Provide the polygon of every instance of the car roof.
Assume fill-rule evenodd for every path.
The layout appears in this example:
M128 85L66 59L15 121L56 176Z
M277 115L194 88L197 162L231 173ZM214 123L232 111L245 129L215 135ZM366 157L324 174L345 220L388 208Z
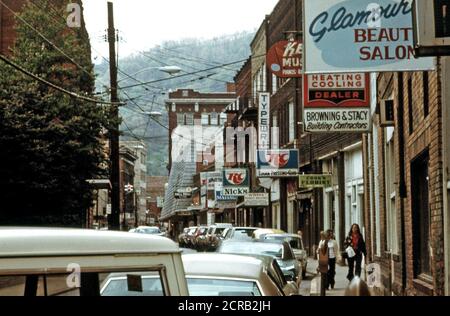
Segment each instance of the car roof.
M127 232L104 231L81 229L49 228L0 228L0 258L5 257L24 257L47 256L69 256L92 255L124 254L143 253L182 253L176 243L167 238L157 236L137 234L131 234Z
M228 223L215 223L217 224L210 225L210 227L225 228L229 228L233 227L232 224Z
M253 279L259 279L265 268L265 263L260 259L250 256L214 253L204 253L200 254L186 254L181 256L184 264L185 272L187 276L209 276L234 278Z
M242 230L246 229L251 230L257 230L261 228L251 227L234 227L235 230Z
M159 227L155 226L140 226L136 228L141 229L150 229L148 228L155 229L160 229Z
M301 238L299 235L295 234L289 234L285 233L287 234L268 234L264 236L267 237L289 237L302 239Z

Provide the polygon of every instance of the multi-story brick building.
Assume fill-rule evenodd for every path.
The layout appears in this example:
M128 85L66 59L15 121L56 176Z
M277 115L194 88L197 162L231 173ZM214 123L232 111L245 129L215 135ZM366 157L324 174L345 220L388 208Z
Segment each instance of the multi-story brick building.
M199 223L207 218L204 213L208 212L208 208L196 206L193 200L195 193L195 176L198 172L197 167L197 154L201 153L207 156L214 152L216 158L215 169L222 167L224 154L223 149L223 129L229 118L225 108L235 106L236 102L235 91L230 91L235 85L228 85L228 92L222 93L202 93L188 89L182 89L169 94L169 98L166 102L166 107L169 114L169 164L170 172L168 189L166 193L161 219L168 222L171 228L173 223L175 230L179 231L190 222Z
M386 126L385 121L381 120L379 108L374 112L374 132L365 139L365 178L369 179L371 185L367 186L366 207L366 216L370 233L369 238L369 260L379 264L381 268L381 286L378 290L381 295L444 295L448 289L448 240L448 201L448 156L448 145L443 140L448 139L444 128L448 126L448 111L444 110L448 86L448 73L449 61L442 59L437 71L428 72L396 73L385 73L378 75L378 104L383 105L385 100L392 100L394 105L394 120Z
M146 195L147 201L147 205L146 224L148 225L157 223L161 214L162 206L163 206L166 187L166 185L168 182L168 177L164 176L147 176L146 184L147 186Z

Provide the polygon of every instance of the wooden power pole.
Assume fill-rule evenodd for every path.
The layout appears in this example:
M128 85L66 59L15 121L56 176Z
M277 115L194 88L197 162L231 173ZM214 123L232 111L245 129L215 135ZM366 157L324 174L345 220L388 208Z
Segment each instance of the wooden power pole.
M111 126L110 135L110 178L112 186L111 199L111 214L108 219L109 229L112 230L120 230L120 182L119 147L119 127L118 123L119 117L119 109L118 105L112 105L111 116L115 123ZM117 104L119 103L118 94L117 69L116 54L116 50L115 46L116 42L116 32L114 24L114 18L113 3L108 1L108 33L109 51L111 102Z

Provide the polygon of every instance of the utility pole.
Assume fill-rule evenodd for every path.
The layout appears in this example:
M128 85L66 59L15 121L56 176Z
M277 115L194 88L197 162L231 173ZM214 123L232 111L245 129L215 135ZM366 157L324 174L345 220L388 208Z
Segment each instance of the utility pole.
M119 110L118 105L113 105L111 111L111 117L114 122L110 131L110 178L112 186L111 197L111 216L108 218L109 230L120 230L120 176L119 153L119 127L118 123L119 117ZM114 18L113 3L108 1L108 31L109 53L111 97L111 102L117 104L119 103L118 94L117 71L116 54L115 46L116 42L116 32L114 24Z

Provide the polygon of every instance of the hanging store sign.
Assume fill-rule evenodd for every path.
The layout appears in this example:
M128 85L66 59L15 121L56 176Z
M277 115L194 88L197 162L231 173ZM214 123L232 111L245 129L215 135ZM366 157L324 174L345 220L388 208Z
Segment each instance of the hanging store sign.
M221 209L235 209L237 205L237 202L235 201L218 201L216 204L216 208Z
M250 192L250 182L249 171L246 169L225 169L223 172L223 196L244 196Z
M303 52L303 47L302 42L298 41L280 41L271 47L267 54L267 58L266 62L271 72L278 77L283 78L298 78L302 76L303 68L302 60Z
M312 174L308 175L300 175L299 178L299 187L302 188L327 188L332 186L332 176L330 175L316 174Z
M362 73L346 73L342 74L316 74L304 76L304 121L305 131L310 132L368 132L371 128L370 101L370 75Z
M258 140L259 138L258 147L260 149L270 149L270 93L259 93L259 101L258 132Z
M206 173L207 181L207 190L210 191L214 191L215 189L215 184L217 183L221 183L222 181L222 172L208 172Z
M222 182L215 184L215 200L218 202L235 201L237 200L237 196L224 196L223 193L223 186Z
M414 58L413 37L412 0L305 0L304 4L305 20L305 73L331 73L354 72L406 71L433 70L434 66L433 58Z
M257 176L261 178L270 178L291 177L295 177L298 175L299 165L299 150L258 150L257 157Z
M245 203L246 206L255 207L259 206L266 207L264 206L269 206L269 194L267 193L250 193L246 195L245 195L244 199Z

